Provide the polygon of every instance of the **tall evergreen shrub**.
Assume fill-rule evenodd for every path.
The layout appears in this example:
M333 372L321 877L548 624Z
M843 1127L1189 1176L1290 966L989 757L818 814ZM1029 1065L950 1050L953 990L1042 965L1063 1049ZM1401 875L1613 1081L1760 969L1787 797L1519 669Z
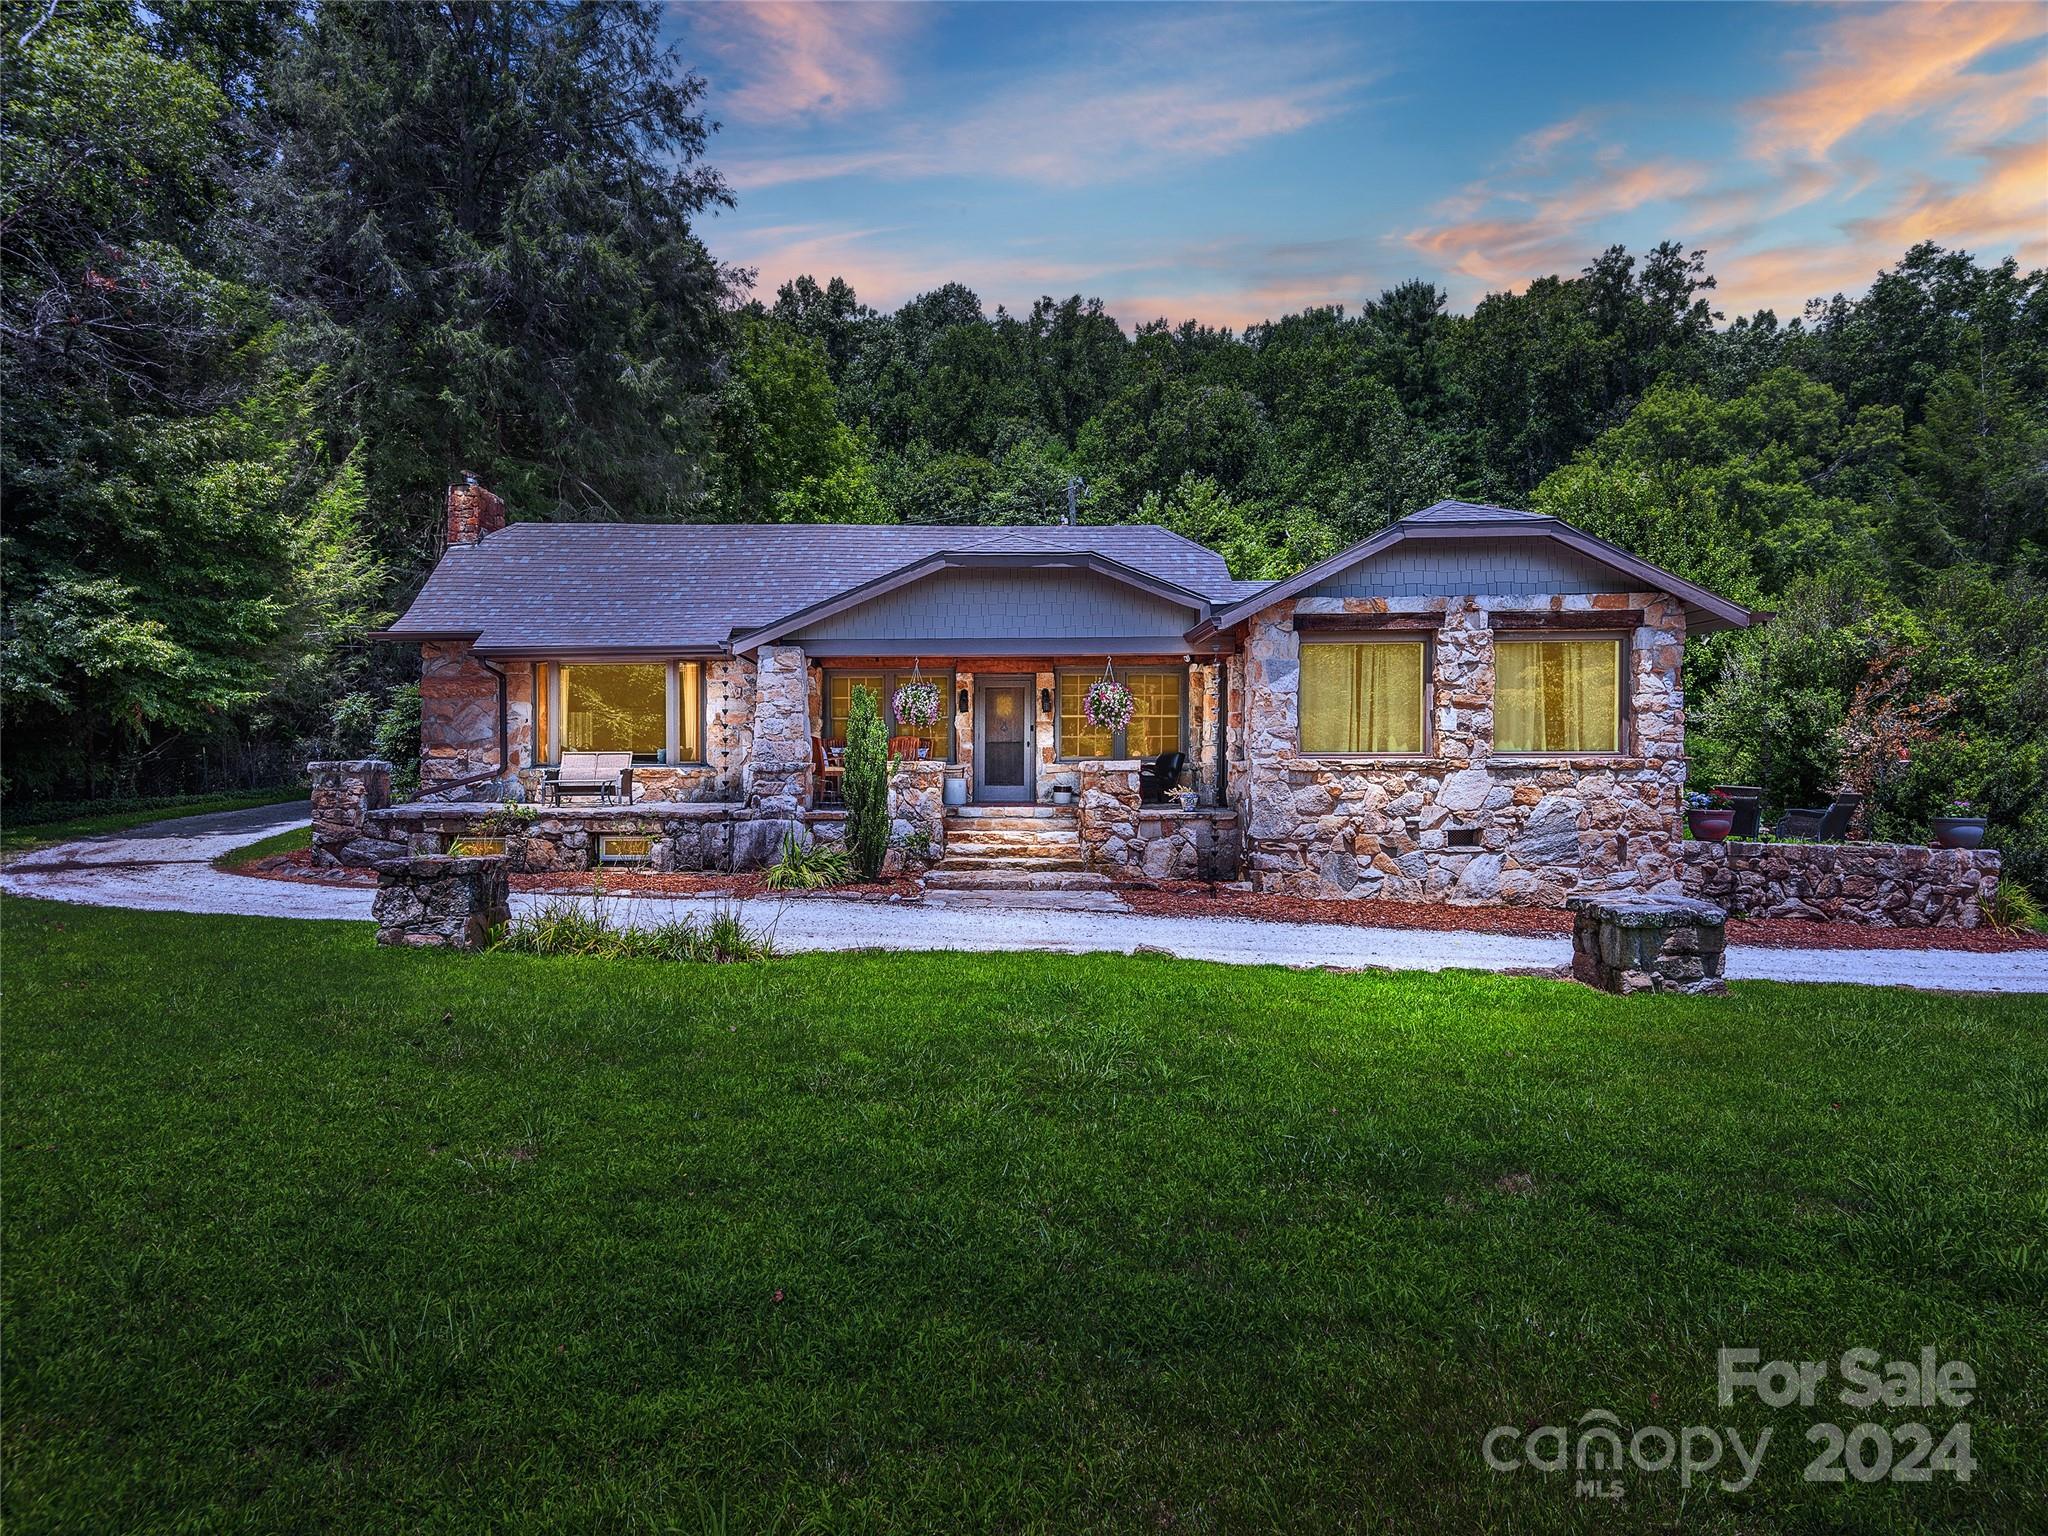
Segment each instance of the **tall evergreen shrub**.
M847 730L842 791L847 811L847 846L857 878L870 881L879 875L889 841L890 821L888 802L889 769L887 737L875 691L857 684L852 691Z

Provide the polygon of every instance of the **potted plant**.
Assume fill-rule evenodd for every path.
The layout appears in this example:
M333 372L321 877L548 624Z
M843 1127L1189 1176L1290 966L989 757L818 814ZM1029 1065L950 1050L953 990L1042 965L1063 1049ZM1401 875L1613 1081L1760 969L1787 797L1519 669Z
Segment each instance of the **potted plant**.
M1732 808L1734 819L1732 835L1744 838L1757 836L1761 829L1761 810L1763 791L1761 786L1717 784L1711 787L1711 793L1721 796Z
M1177 791L1176 798L1183 812L1193 812L1198 806L1198 792L1191 788Z
M1053 804L1057 806L1069 806L1074 803L1075 793L1074 788L1067 784L1057 784L1052 788L1051 795Z
M1717 843L1725 841L1731 832L1736 810L1718 791L1696 792L1687 794L1687 821L1691 837L1697 841Z
M935 682L913 675L912 679L900 686L892 696L892 707L899 729L905 728L917 732L928 730L938 722L941 706L940 690ZM921 744L917 755L922 758L929 754L929 744Z
M1987 818L1974 813L1971 801L1956 799L1948 802L1944 814L1932 818L1932 829L1937 845L1944 848L1976 849L1981 846L1986 833Z

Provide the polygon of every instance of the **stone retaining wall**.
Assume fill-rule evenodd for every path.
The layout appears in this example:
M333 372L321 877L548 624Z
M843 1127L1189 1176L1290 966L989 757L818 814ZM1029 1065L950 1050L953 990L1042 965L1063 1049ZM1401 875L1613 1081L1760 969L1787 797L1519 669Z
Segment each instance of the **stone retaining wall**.
M1141 803L1137 762L1091 762L1078 765L1078 827L1086 863L1107 872L1140 874L1153 879L1235 880L1242 860L1235 812L1199 809L1191 811Z
M1850 921L1878 926L1974 928L1982 924L1993 899L2002 863L1992 850L1941 849L1897 844L1785 844L1729 840L1721 843L1683 842L1678 847L1679 874L1684 891L1737 917Z

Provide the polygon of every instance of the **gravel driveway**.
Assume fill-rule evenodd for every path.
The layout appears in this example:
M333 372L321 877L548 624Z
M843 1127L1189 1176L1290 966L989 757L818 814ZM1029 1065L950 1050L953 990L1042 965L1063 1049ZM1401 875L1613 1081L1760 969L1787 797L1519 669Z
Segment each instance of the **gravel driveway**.
M1561 938L1389 930L1204 917L1187 918L1003 909L947 910L810 897L792 900L756 899L743 903L743 914L787 951L865 948L1130 952L1141 945L1162 948L1184 957L1232 963L1419 969L1519 970L1557 967L1569 962L1569 942ZM0 889L21 896L148 910L367 921L370 891L228 874L213 869L210 861L237 847L309 822L308 806L279 805L174 820L43 849L10 862L0 874ZM1989 954L1935 950L1783 950L1731 945L1726 966L1728 978L1899 985L1957 991L2048 992L2048 950ZM714 910L716 899L621 898L615 910L633 922ZM515 893L514 910L546 898Z

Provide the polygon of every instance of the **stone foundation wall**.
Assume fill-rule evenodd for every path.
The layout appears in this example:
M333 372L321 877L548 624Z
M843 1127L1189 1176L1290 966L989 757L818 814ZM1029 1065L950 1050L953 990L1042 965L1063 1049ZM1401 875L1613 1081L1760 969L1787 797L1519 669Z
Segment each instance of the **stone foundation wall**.
M1201 809L1192 812L1141 803L1138 763L1111 761L1079 765L1078 826L1086 863L1112 873L1140 874L1153 879L1235 880L1241 863L1237 817L1233 812Z
M1733 917L1850 921L1878 926L1974 928L1983 924L1994 897L2002 863L1996 851L1934 848L1891 844L1784 844L1730 841L1720 843L1684 842L1678 846L1679 879L1687 895L1710 902Z
M1306 599L1278 606L1250 622L1241 661L1245 701L1231 713L1230 800L1244 818L1248 872L1257 889L1312 898L1418 900L1558 906L1576 892L1630 890L1678 895L1676 853L1685 772L1679 671L1684 629L1683 607L1660 594L1632 593L1533 598ZM1544 757L1494 754L1494 614L1560 614L1579 621L1603 611L1642 613L1625 646L1628 694L1623 754ZM1306 756L1299 751L1299 616L1425 634L1434 643L1426 757Z

